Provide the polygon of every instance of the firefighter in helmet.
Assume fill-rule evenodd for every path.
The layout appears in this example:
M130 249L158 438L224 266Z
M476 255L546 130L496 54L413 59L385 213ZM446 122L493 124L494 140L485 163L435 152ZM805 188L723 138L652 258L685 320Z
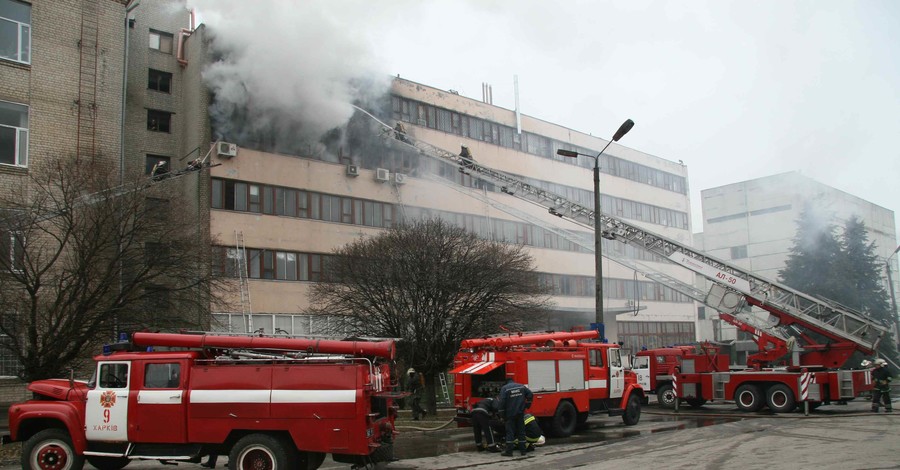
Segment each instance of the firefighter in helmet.
M420 405L423 386L421 374L416 372L415 368L409 368L407 372L406 385L406 389L410 394L410 405L413 417L413 420L418 420L426 414L425 410Z
M875 387L872 393L872 412L877 413L882 401L883 401L886 413L892 412L892 407L890 395L890 385L892 378L891 374L884 359L878 358L873 361L875 368L872 372L872 377Z
M488 397L478 401L472 409L471 416L475 442L478 451L500 452L500 448L496 442L493 430L492 421L496 421L496 399Z

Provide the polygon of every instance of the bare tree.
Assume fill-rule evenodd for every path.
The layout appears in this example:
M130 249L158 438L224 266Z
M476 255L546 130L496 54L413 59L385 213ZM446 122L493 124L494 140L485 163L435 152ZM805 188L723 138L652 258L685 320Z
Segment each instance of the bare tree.
M181 199L177 178L153 182L142 176L120 186L115 170L77 160L61 160L47 168L32 170L20 189L0 201L0 301L2 318L0 332L7 336L1 346L15 353L23 368L21 375L26 380L58 376L69 367L78 367L95 352L98 344L112 339L117 332L148 328L202 327L208 325L210 305L217 302L217 279L212 277L209 262L210 241L195 209Z
M543 323L548 297L534 270L533 260L521 245L513 245L481 239L438 218L401 225L374 237L361 239L336 250L327 262L323 282L313 286L310 295L314 311L335 315L344 320L339 327L344 331L353 331L360 335L400 338L398 357L408 367L414 367L425 375L428 410L435 412L434 377L449 368L461 340L499 332L502 325L519 330Z

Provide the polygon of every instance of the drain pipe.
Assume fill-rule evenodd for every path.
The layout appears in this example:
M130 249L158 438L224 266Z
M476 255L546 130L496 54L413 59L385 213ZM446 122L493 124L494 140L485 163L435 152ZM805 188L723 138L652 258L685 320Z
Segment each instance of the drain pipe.
M125 23L124 27L125 41L123 67L123 75L121 109L120 118L121 116L120 135L120 184L124 184L125 174L125 149L126 105L128 78L129 50L130 44L130 35L129 31L132 18L129 18L129 14L140 5L140 0L130 0L125 9Z

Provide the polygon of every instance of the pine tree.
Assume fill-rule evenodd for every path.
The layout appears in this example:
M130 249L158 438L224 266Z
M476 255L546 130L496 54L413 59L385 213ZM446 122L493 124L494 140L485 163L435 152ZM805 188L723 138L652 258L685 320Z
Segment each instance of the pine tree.
M835 234L837 227L826 217L808 205L803 209L797 222L798 227L785 266L779 273L782 282L802 292L830 297L839 286L840 280L838 264L841 250L840 243Z

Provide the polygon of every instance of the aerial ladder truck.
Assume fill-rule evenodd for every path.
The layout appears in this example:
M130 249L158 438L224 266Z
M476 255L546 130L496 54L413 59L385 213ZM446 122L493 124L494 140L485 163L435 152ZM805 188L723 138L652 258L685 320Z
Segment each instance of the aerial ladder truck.
M640 263L618 260L718 311L721 319L754 336L761 350L749 357L749 371L757 372L752 381L731 380L730 372L700 372L695 376L686 377L675 390L679 397L694 398L693 403L716 399L735 400L741 410L754 411L766 404L775 411L791 410L799 400L807 400L816 405L833 401L844 402L872 388L870 370L842 370L854 352L872 356L888 328L879 321L834 302L803 293L706 254L691 247L615 217L571 201L565 197L529 183L519 177L479 164L466 151L457 154L432 145L404 132L396 141L408 146L421 155L458 165L465 174L500 187L503 193L531 202L546 209L552 214L589 227L595 227L595 217L599 217L600 236L642 248L707 278L711 284L710 290L705 293L674 278L656 273ZM752 315L747 315L751 307L757 307L768 313L768 321L763 325ZM783 374L767 380L766 373L777 366ZM683 374L694 372L689 361L678 370ZM393 128L368 114L390 133Z

